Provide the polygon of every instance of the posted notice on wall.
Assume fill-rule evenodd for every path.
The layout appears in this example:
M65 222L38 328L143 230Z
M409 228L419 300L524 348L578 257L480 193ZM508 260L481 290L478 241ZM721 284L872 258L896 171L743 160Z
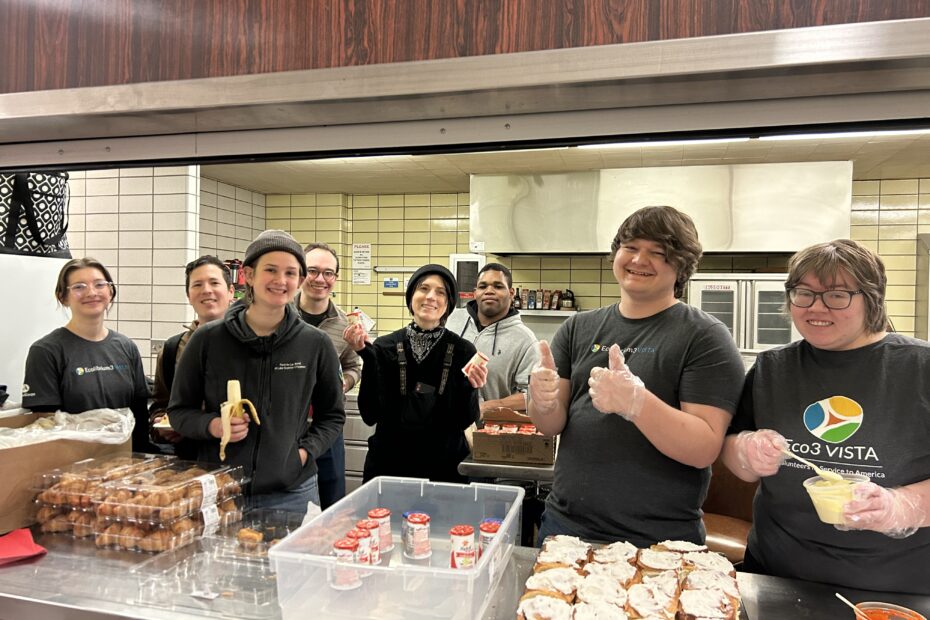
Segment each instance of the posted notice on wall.
M353 271L358 270L369 270L372 268L371 261L371 243L354 243L352 247L352 265Z
M352 283L355 284L366 285L371 284L371 271L367 269L362 270L354 269L352 271Z

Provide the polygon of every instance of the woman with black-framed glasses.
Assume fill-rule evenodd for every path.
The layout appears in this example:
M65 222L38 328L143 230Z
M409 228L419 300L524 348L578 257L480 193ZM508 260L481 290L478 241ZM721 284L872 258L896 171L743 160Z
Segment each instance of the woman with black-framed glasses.
M27 356L23 392L23 406L38 412L53 412L57 410L75 413L101 408L131 408L136 422L132 439L132 450L140 452L157 452L148 439L147 389L140 352L131 339L105 326L106 313L116 299L116 286L107 268L93 257L71 259L62 267L56 283L55 296L59 303L70 310L71 318L66 325L51 332L32 345Z
M930 389L930 344L890 332L885 306L886 274L881 258L860 244L849 240L838 240L804 249L791 258L785 295L790 315L803 340L760 354L748 375L740 406L729 430L723 453L724 462L737 476L748 481L760 481L744 565L746 571L824 582L860 589L930 594L930 582L917 566L930 566ZM842 503L835 526L820 521L803 483L815 475L808 467L785 463L782 449L788 447L826 470L861 476L853 487L851 499Z

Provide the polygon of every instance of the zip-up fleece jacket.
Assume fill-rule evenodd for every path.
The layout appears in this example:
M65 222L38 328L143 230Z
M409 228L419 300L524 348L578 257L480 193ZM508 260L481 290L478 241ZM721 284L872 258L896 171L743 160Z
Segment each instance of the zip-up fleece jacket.
M522 321L517 310L512 307L506 316L493 324L480 329L476 301L472 300L463 308L455 310L447 321L446 328L475 345L476 349L489 357L487 383L480 391L483 400L497 400L519 392L526 392L529 380L529 375L538 360L537 337Z
M326 318L316 327L329 336L336 350L344 376L353 378L353 385L357 385L360 379L362 362L358 355L342 337L344 331L348 324L347 314L330 299L326 312ZM298 292L293 305L299 310L301 292Z
M284 319L272 335L258 337L245 322L246 304L237 304L228 310L223 320L204 324L193 333L178 363L168 408L170 424L183 436L198 440L198 460L219 463L219 440L211 436L207 430L211 420L219 415L220 406L226 399L227 380L238 379L241 383L242 397L251 400L258 411L261 424L251 423L245 440L227 444L225 464L241 465L252 479L252 495L293 489L316 473L315 457L325 453L342 430L345 420L339 362L328 336L300 320L297 309L286 305ZM310 454L306 464L302 467L298 450L301 446ZM307 417L312 404L314 414L312 426Z

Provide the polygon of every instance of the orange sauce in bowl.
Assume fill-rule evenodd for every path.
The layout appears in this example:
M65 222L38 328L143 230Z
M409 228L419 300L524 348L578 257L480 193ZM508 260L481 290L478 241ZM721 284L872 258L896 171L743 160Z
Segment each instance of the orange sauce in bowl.
M860 611L866 615L871 620L922 620L924 617L912 611L903 609L899 610L884 608L860 608Z

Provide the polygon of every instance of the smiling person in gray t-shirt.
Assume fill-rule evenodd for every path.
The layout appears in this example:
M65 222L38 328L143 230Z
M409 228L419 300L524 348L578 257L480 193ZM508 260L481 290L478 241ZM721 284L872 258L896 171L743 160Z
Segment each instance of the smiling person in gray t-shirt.
M140 352L134 342L127 337L104 326L106 314L116 297L116 287L108 269L96 259L86 257L69 260L62 268L56 281L55 296L59 303L70 310L71 318L65 326L52 331L31 346L26 360L23 391L23 406L38 412L53 412L57 410L75 413L102 408L130 408L134 416L135 424L132 434L132 450L139 452L158 452L149 440L146 404L148 394Z
M542 340L540 366L531 373L529 413L540 431L548 435L562 434L553 487L546 504L538 539L551 534L571 534L593 542L626 540L642 548L668 538L703 543L705 537L700 510L710 481L710 466L719 454L730 419L738 401L744 374L742 363L732 338L721 321L678 301L702 253L692 219L670 207L646 207L624 220L612 244L613 272L620 286L621 302L572 317L556 333L551 348Z

